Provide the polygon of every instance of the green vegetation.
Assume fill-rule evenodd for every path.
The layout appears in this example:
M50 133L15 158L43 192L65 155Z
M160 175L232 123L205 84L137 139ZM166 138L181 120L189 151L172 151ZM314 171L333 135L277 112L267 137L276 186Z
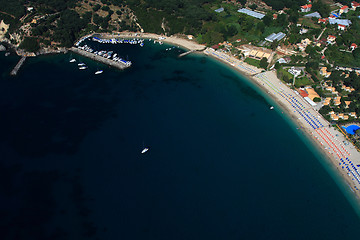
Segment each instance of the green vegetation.
M278 69L277 73L277 77L281 80L286 83L293 83L293 77L295 77L286 70L282 68L281 68L279 69Z
M246 57L245 62L249 64L257 67L260 68L260 61L252 58L247 58Z
M311 85L313 82L305 76L304 77L296 78L295 81L295 87L297 88L305 86Z
M20 48L21 48L29 52L35 52L39 50L40 48L39 44L37 40L38 39L27 37L22 41L21 45L20 43Z

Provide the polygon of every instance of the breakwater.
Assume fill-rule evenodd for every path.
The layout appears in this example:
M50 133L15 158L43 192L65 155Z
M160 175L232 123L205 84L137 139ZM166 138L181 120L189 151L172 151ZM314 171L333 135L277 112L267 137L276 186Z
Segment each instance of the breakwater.
M12 71L11 71L10 75L15 76L24 62L25 62L26 58L24 55L19 61Z
M118 61L98 55L82 49L74 47L73 46L70 50L73 52L78 54L89 58L94 60L105 64L122 70L127 68L131 66L132 65L125 62L119 61Z

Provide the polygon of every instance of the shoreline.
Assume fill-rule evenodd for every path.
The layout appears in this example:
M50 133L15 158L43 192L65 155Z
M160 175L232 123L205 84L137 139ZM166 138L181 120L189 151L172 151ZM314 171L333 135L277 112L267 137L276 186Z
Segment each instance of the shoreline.
M355 163L355 165L360 165L360 154L352 144L344 145L343 142L347 140L344 135L340 132L326 120L303 99L300 95L280 81L277 77L275 71L266 71L250 65L225 53L208 48L203 53L217 60L231 68L245 77L249 83L258 88L266 98L270 99L281 109L281 113L285 115L296 127L297 134L303 136L316 149L320 156L325 160L320 163L330 171L336 175L335 183L343 190L346 196L351 198L349 200L357 214L360 218L360 184L345 171L344 164L340 159L347 158ZM320 122L324 125L315 130L310 128L306 121L299 116L299 111L295 111L288 99L290 95L304 106L305 111L311 111L310 115L317 118L314 120Z
M279 80L273 71L266 71L248 64L232 56L221 51L217 51L190 40L174 36L169 37L151 33L122 32L112 33L93 33L83 37L81 39L89 36L98 35L104 38L134 38L151 39L159 42L161 41L172 45L179 46L195 53L202 53L217 60L225 64L246 77L250 83L256 87L267 97L276 103L280 108L283 114L296 126L299 131L318 151L326 161L326 163L339 178L344 186L348 186L352 192L351 195L356 202L356 212L360 217L360 183L356 182L344 166L350 166L342 160L348 159L354 162L355 166L360 165L360 154L352 144L344 145L343 142L347 140L342 133L330 126L330 124L299 95ZM59 53L54 50L52 53ZM335 180L337 184L341 183Z

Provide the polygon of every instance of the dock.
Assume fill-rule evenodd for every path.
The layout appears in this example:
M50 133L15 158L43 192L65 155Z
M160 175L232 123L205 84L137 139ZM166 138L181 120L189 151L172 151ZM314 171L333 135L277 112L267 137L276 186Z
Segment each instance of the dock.
M182 53L178 56L179 58L187 55L196 51L197 50L192 50Z
M91 59L105 64L122 70L129 67L129 66L122 62L118 62L111 59L106 58L96 54L88 52L84 50L74 47L73 46L70 50L73 52Z
M21 67L24 62L25 62L26 58L24 55L19 61L12 71L11 70L10 75L15 76Z

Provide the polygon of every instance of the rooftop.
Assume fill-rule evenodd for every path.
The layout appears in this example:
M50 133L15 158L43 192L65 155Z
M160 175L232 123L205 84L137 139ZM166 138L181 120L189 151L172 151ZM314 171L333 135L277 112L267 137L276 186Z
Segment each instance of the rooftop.
M256 18L261 19L266 15L250 10L245 8L243 8L238 10L239 13L243 13Z

